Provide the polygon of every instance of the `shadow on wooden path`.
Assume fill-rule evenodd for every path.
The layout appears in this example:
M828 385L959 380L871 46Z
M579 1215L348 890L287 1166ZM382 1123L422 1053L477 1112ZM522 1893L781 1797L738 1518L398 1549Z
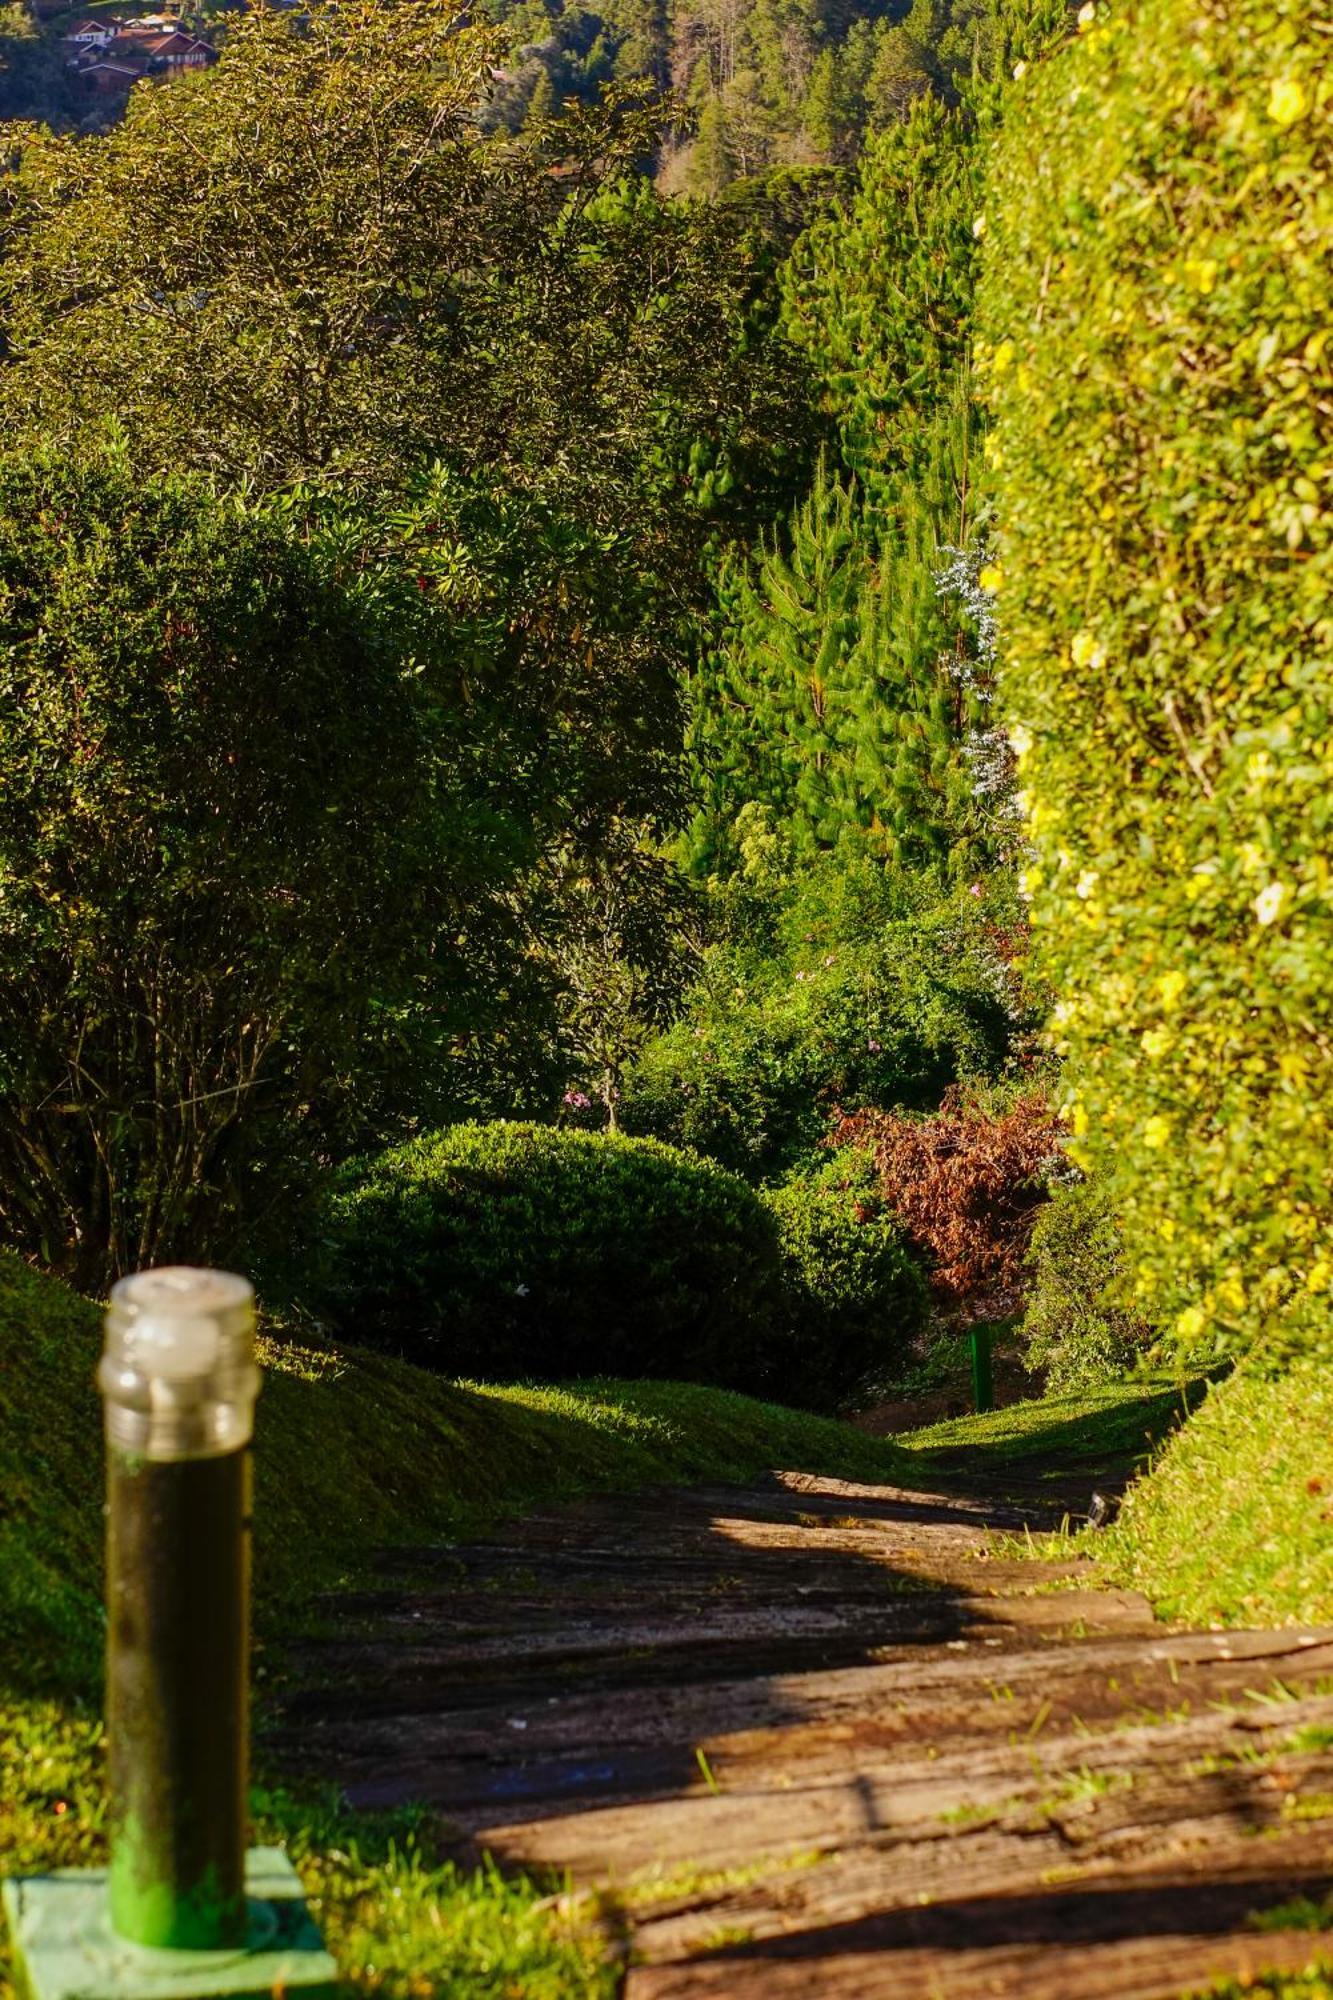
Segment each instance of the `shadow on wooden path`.
M491 1543L385 1555L381 1589L336 1600L330 1637L304 1646L275 1749L284 1759L334 1778L357 1805L429 1802L460 1855L488 1848L503 1861L570 1872L577 1886L598 1886L624 1955L626 1999L976 2000L1172 2000L1221 1976L1303 1965L1333 1942L1308 1928L1333 1884L1333 1630L1194 1633L1159 1626L1137 1595L1091 1588L1085 1566L1009 1554L995 1531L1047 1524L1039 1509L777 1473L748 1487L599 1498L528 1518Z

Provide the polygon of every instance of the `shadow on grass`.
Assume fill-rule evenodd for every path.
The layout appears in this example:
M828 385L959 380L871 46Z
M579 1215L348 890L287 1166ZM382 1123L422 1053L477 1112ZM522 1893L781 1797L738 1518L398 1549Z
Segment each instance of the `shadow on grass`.
M1085 1499L1092 1485L1115 1492L1124 1487L1156 1449L1203 1400L1210 1382L1203 1377L1184 1384L1126 1384L1119 1388L1017 1404L987 1415L953 1420L895 1439L908 1458L909 1478L1012 1498L1043 1492L1057 1500L1064 1491Z

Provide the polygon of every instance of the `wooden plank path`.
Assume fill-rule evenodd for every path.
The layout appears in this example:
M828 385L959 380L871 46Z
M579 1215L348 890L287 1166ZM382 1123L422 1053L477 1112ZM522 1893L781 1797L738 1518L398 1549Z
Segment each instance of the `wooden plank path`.
M1333 1956L1317 1910L1333 1889L1333 1631L1185 1632L1162 1627L1137 1595L1093 1588L1085 1564L1025 1559L1004 1540L1027 1521L1049 1525L1049 1509L777 1473L748 1487L605 1497L532 1516L485 1544L385 1554L381 1589L333 1601L327 1636L304 1645L272 1754L335 1779L360 1806L427 1801L460 1856L486 1847L504 1862L568 1872L577 1888L595 1888L623 1959L626 2000L943 2000L992 1994L1034 2000L1177 2000L1214 1980Z

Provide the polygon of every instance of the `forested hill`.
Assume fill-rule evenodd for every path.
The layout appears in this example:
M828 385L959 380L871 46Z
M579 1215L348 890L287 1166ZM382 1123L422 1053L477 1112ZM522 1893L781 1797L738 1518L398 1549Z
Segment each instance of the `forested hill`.
M666 107L666 124L647 164L664 192L715 196L731 184L786 166L840 168L856 161L868 133L901 122L915 101L928 93L952 103L973 83L1000 74L1008 38L992 0L664 0L478 0L472 19L498 29L500 45L480 121L489 131L533 133L572 102L594 103L607 85L643 90ZM121 48L82 48L68 39L85 21L72 0L19 0L0 8L0 117L45 123L60 131L96 132L120 121L135 76ZM222 0L170 0L170 19L200 37L211 62L238 10ZM132 0L113 20L133 23L146 0Z
M841 165L853 160L867 131L900 121L914 100L929 91L951 100L964 79L990 76L999 62L1003 39L989 0L984 0L777 0L526 0L489 0L489 11L508 35L513 54L497 81L489 119L514 132L553 113L566 98L592 98L605 83L648 81L654 91L679 101L682 116L663 143L657 172L664 191L714 195L734 181L783 165Z

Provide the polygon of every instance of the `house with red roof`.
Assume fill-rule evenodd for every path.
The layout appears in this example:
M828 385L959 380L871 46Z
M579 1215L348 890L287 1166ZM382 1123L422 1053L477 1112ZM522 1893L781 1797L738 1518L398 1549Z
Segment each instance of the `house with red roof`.
M90 18L81 22L66 33L61 39L72 55L106 50L124 24L111 16L98 19Z
M69 63L78 80L99 93L126 92L142 77L167 75L205 68L217 60L217 51L206 38L190 33L162 15L127 21L110 20L104 24L89 20L64 39L71 52Z

